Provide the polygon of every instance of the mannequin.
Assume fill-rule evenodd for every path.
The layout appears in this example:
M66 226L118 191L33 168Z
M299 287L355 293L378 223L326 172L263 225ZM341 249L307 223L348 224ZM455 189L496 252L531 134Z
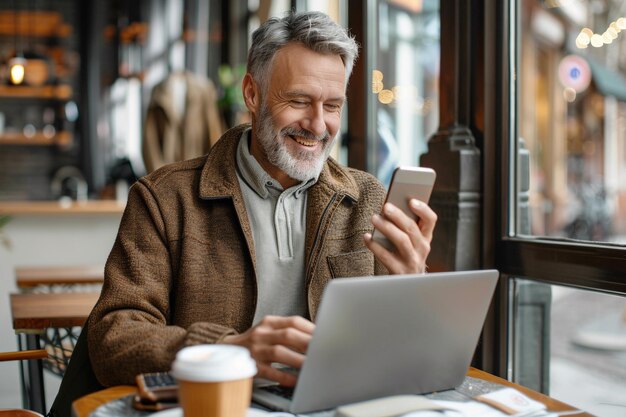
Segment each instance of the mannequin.
M184 43L179 40L171 48L169 56L169 65L171 69L171 75L166 79L173 98L174 111L180 120L183 116L186 109L186 101L187 87L185 79L185 69L183 64L185 59Z
M176 72L171 74L167 80L170 91L173 98L173 104L174 112L178 119L180 119L184 116L186 109L186 103L187 87L185 78L185 74L182 72Z
M206 78L184 70L184 44L181 42L174 45L170 53L170 67L172 71L165 79L154 87L150 101L144 129L143 155L147 173L167 164L204 155L223 132L223 126L217 103L217 94L212 82Z

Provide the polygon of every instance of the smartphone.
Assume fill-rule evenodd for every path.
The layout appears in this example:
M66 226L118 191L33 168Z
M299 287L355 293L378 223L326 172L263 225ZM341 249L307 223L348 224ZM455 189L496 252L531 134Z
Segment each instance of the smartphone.
M435 171L429 168L421 167L412 167L403 166L395 168L385 202L389 202L393 204L409 216L413 218L417 221L418 219L409 207L409 200L415 198L425 203L428 203L436 177ZM394 250L394 246L382 233L375 229L373 233L373 239L389 250Z
M156 402L177 400L178 387L174 378L168 372L158 372L156 373L144 373L136 376L136 381L138 388L138 397L146 402Z
M145 411L160 411L172 408L175 408L180 406L178 402L174 400L170 401L158 401L154 402L140 397L139 395L135 395L133 401L133 406L136 410Z

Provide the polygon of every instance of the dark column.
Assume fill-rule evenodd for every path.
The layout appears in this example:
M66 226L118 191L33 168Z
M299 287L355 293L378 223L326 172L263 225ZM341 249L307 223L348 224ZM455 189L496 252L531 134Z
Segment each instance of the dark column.
M79 118L81 137L81 170L88 182L90 193L101 188L106 183L106 170L103 158L98 145L97 123L98 119L101 94L101 67L102 33L104 26L104 16L106 16L105 4L101 1L92 2L79 2L80 6L81 21L80 32L80 53L81 59L79 108L81 113Z
M355 39L361 46L358 58L353 69L347 90L348 124L347 140L348 154L348 166L367 171L367 162L368 128L375 122L368 118L368 103L367 94L371 89L368 85L367 63L369 58L368 47L368 40L376 39L373 33L367 33L376 29L367 26L368 16L368 7L372 1L348 0L348 28ZM375 16L375 9L371 9L370 13Z
M441 2L441 66L440 91L440 129L429 141L428 152L421 157L420 165L430 167L437 171L437 179L431 199L431 206L439 218L428 261L430 271L460 270L475 269L481 266L480 237L481 211L481 172L480 153L470 126L470 113L472 105L472 90L471 85L473 72L471 56L476 47L471 37L476 31L470 31L473 0L449 0Z

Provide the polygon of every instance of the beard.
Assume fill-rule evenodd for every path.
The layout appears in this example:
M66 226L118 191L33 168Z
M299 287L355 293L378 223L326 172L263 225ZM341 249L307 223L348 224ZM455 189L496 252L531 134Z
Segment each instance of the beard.
M327 129L322 135L317 136L307 130L290 127L286 127L279 131L276 129L270 113L263 102L259 113L258 124L255 134L269 162L293 179L302 182L319 176L328 157L335 139L330 134ZM310 140L322 141L322 145L315 152L298 149L290 149L287 142L293 140L288 136L298 136Z

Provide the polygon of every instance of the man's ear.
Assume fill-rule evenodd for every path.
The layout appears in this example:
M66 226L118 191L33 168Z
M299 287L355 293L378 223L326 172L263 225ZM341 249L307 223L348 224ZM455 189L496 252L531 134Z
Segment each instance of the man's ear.
M260 92L257 84L254 80L250 73L246 73L242 81L242 91L245 104L248 109L253 116L258 116L258 110L260 106L260 99L261 101Z

